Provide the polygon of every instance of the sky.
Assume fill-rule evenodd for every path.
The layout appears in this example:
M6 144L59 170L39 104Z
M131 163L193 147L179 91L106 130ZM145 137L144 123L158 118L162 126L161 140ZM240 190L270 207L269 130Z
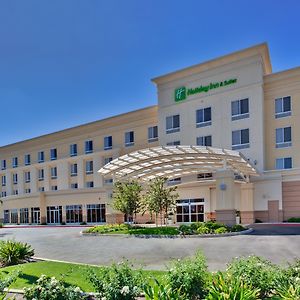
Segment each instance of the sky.
M268 43L274 72L300 66L300 0L292 0L137 0L0 0L0 146L5 145L137 109L157 104L156 86L151 82L151 78L264 42Z

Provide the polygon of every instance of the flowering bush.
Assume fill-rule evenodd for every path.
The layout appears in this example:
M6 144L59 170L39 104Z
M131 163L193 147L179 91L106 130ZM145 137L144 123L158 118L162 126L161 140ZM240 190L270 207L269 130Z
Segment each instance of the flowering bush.
M8 299L6 298L7 292L7 290L12 283L15 282L15 281L19 275L19 271L16 271L4 277L2 273L0 279L0 300Z
M30 288L24 288L24 295L25 299L30 300L79 300L86 299L79 287L65 287L62 281L58 280L54 277L47 277L46 275L43 275L37 280L37 284Z

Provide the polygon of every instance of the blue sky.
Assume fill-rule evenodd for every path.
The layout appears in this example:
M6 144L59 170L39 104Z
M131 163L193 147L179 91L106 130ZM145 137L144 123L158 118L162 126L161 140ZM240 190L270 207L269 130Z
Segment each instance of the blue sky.
M273 72L300 66L300 21L299 17L300 1L296 0L250 0L220 0L216 1L192 0L70 0L0 0L0 7L0 146L140 108L156 104L156 89L150 79L157 76L266 41L269 45L273 69Z

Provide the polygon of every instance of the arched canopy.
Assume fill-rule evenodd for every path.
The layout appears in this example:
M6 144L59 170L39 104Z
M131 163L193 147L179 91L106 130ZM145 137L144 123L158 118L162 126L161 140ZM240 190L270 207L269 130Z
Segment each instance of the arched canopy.
M163 176L169 179L201 173L213 173L219 170L229 169L233 171L244 178L248 178L251 176L257 176L258 174L256 170L242 154L236 151L215 148L202 146L188 146L161 146L139 150L119 157L102 167L98 172L104 176L109 176L118 180L127 179L139 179L147 181L159 176Z

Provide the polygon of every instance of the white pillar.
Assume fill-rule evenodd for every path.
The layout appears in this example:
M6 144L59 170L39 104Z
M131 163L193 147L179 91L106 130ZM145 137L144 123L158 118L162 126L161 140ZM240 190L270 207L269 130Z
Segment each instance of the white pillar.
M37 192L37 169L35 167L31 167L33 168L30 168L30 177L31 175L30 182L30 188L32 193L33 193Z
M65 190L69 188L69 170L68 166L69 166L67 161L61 161L57 166L58 178L59 176L58 185L58 189L61 190Z
M84 176L85 172L84 167L84 162L82 158L80 158L77 162L77 166L78 176L77 174L78 180L78 188L81 189L79 188L84 188Z
M102 166L102 157L97 155L93 159L93 171L94 171L93 175L94 187L102 187L102 179L98 171Z

